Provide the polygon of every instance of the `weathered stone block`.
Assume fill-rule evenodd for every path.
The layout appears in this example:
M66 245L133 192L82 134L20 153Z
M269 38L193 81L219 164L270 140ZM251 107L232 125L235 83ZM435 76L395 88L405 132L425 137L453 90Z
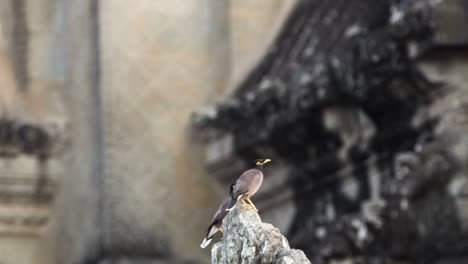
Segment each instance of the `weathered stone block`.
M224 240L214 245L212 249L212 264L245 263L261 263L265 264L270 263L292 264L301 263L310 263L302 251L291 249L287 240L280 232L277 228L270 224L262 222L259 215L250 206L238 206L227 215L223 222L224 236Z

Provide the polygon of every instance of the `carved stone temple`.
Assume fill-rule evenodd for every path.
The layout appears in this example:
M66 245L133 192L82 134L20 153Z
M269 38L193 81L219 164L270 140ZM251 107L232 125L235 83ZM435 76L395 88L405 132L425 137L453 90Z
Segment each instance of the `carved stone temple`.
M468 111L468 5L466 0L222 0L137 0L0 0L0 264L192 264L209 263L212 251L198 248L215 210L228 191L229 184L258 156L274 160L265 170L265 180L260 192L253 197L262 221L276 226L289 242L290 248L302 250L311 263L350 264L468 264Z
M298 1L264 56L228 96L195 112L192 121L195 136L204 145L206 166L220 182L230 183L254 157L271 157L278 166L267 172L269 185L263 187L257 199L262 213L282 223L292 247L302 249L313 263L463 263L467 261L467 213L468 111L466 67L468 34L457 30L456 22L467 21L468 4L462 1L333 1ZM228 168L222 164L235 164Z

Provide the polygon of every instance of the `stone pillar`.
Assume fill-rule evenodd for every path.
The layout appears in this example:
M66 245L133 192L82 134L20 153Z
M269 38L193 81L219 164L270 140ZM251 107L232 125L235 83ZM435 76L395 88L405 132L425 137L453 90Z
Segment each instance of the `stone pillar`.
M55 263L95 263L101 253L103 217L102 153L102 136L99 78L98 15L98 1L88 0L79 1L69 0L60 0L55 7L57 19L56 28L56 37L57 71L63 79L63 87L70 120L71 149L66 158L67 172L63 177L54 208L51 236L53 244Z

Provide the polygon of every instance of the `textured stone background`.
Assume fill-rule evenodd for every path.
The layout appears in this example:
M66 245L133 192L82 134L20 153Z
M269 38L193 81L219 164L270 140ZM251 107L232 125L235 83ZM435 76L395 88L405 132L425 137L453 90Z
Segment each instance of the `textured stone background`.
M291 171L283 176L294 188L296 212L288 233L291 244L304 250L314 263L324 263L347 256L345 263L374 263L387 262L382 258L393 258L410 263L442 263L445 255L455 259L453 263L464 263L458 256L464 254L464 227L449 222L466 221L466 95L466 42L461 41L465 35L464 30L455 35L457 28L452 22L466 19L466 1L443 1L429 9L420 9L427 1L378 2L365 0L352 2L336 0L324 2L316 1L301 1L286 23L284 30L260 65L252 71L248 80L240 85L235 95L212 107L209 112L202 108L194 118L194 128L203 135L199 138L206 143L210 159L207 163L218 179L228 181L229 171L217 167L228 159L249 160L256 156L269 155L274 151L289 164ZM288 199L288 194L280 188L269 189L264 185L262 191L254 198L262 213L266 209L259 200L263 200L276 210L278 195ZM433 86L423 78L448 84L440 88L445 92L431 94L430 105L414 99L423 96ZM443 158L440 152L449 152L458 165L455 178L449 170L452 158ZM366 160L368 154L358 152L368 148L379 157L377 162ZM371 63L361 68L358 57L366 61L381 62L384 67L380 73L378 64ZM370 220L370 233L363 227L359 227L360 217ZM420 131L423 136L412 142L411 133L402 133L408 127L407 131ZM409 155L413 151L421 162L406 164ZM392 70L392 65L399 65L398 58L411 65ZM443 198L433 195L438 192L444 193L453 204L446 204ZM383 201L387 202L388 215L378 211ZM423 73L415 66L412 55L418 57ZM358 38L347 38L357 30L364 33ZM353 107L363 104L361 113L353 114ZM447 185L431 182L432 178L448 181ZM429 120L437 120L432 127L421 126ZM408 87L404 83L412 74L416 74ZM231 169L231 181L239 174ZM212 154L212 149L224 149L225 150ZM383 82L377 80L382 73L385 77ZM397 193L402 193L401 198L394 199ZM272 180L267 172L266 183ZM385 220L384 224L378 220L382 215ZM348 163L342 171L341 162ZM442 159L449 161L444 166ZM411 34L420 36L412 39Z
M34 235L0 235L0 264L96 263L155 263L153 259L172 259L176 256L184 260L207 261L209 251L201 251L198 247L215 207L227 190L216 182L212 182L203 168L200 147L193 144L188 136L188 118L194 110L225 97L257 62L295 1L291 0L187 0L183 1L161 0L140 0L131 2L123 0L41 0L0 0L0 52L10 55L11 61L1 56L0 85L6 80L7 71L13 71L15 80L9 87L0 87L1 104L9 105L8 114L18 119L43 124L69 122L71 144L63 155L50 161L49 176L59 184L54 202L45 206L50 212L50 223ZM449 80L459 87L466 87L466 54L461 56L452 55L441 58L424 58L420 63L429 76ZM22 157L6 162L0 158L0 177L21 175L18 170L25 170L28 177L38 178L39 172L32 157ZM289 202L281 208L282 215L262 215L262 219L286 231L294 208ZM453 34L460 37L454 40L447 36L439 36L442 42L460 41L464 35ZM268 169L282 175L287 172L275 169L276 164ZM13 4L22 6L21 12L13 11ZM272 172L269 184L283 184L274 181ZM288 217L282 217L288 208ZM27 209L30 204L21 206Z
M225 194L224 188L217 183L211 183L201 165L198 148L190 143L187 126L190 112L229 93L247 70L258 60L294 1L268 1L252 0L220 1L214 0L162 1L142 0L131 2L121 0L85 1L59 0L22 0L18 1L0 0L2 34L0 39L12 61L8 69L14 72L15 86L12 91L21 93L10 113L38 123L69 120L71 144L65 153L54 162L51 171L59 184L54 202L48 205L51 219L46 229L35 237L0 236L0 260L1 264L58 263L93 263L99 259L108 259L106 263L113 263L113 259L145 259L164 258L174 255L181 259L207 260L209 253L201 251L198 246L220 196ZM30 170L31 177L37 177L39 173L35 167L14 161L15 166ZM9 166L10 171L1 163L1 175L16 175ZM34 164L35 160L31 159L28 164Z

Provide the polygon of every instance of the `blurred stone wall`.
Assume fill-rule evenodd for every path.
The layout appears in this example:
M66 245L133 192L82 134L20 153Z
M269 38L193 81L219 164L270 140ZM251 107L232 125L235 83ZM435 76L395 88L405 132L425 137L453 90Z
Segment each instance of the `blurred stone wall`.
M259 61L267 51L266 47L272 42L281 26L284 19L286 17L296 1L292 0L278 1L279 0L266 1L238 0L240 1L230 1L229 10L230 40L231 68L228 88L228 92L232 91L235 87Z
M47 176L53 184L53 199L47 204L33 206L43 208L47 223L26 236L19 231L0 236L0 260L1 264L58 263L114 263L124 259L131 261L138 259L177 261L186 260L207 261L209 252L200 250L198 246L220 198L227 190L207 177L196 145L192 145L187 130L189 115L196 109L229 93L231 88L258 59L294 1L274 1L246 0L238 1L192 0L182 2L141 0L129 5L128 1L16 0L0 0L1 52L7 55L2 59L2 82L9 73L11 84L1 94L2 107L8 103L7 113L14 119L54 127L66 132L71 144L60 155L47 161ZM40 179L44 167L37 165L37 158L23 155L15 160L0 158L0 179L8 178L20 169L33 180ZM32 204L17 204L19 211L29 208ZM69 122L69 131L64 128Z
M0 153L0 263L11 264L52 263L52 255L48 248L48 238L45 234L49 226L52 204L57 191L58 181L65 174L61 156L37 151L37 145L28 145L42 135L47 137L40 144L57 140L50 137L56 135L62 136L66 125L65 107L60 97L61 79L55 68L54 26L56 22L54 14L55 0L35 1L10 1L2 0L0 6Z
M2 220L12 217L19 223L28 223L22 217L45 217L43 224L27 229L0 224L8 232L0 232L0 264L96 263L152 263L156 259L162 262L208 261L209 251L201 251L198 246L220 198L227 193L226 187L212 181L202 166L202 152L188 138L187 126L190 113L202 106L220 99L232 91L245 75L260 59L295 1L269 0L187 0L182 2L166 0L154 1L94 0L0 0L0 100L2 117L66 131L71 143L61 155L48 159L45 167L35 156L21 154L13 158L0 158L0 215ZM458 87L466 87L466 56L451 55L443 58L428 58L421 62L429 76L453 80ZM20 203L5 199L19 187L1 182L25 180L35 183L21 190L31 195L41 175L46 175L53 199L43 203L32 200ZM287 231L288 225L284 217L261 215ZM70 130L63 129L69 121Z
M227 69L221 64L229 61L229 55L227 51L226 6L218 1L186 1L179 3L172 1L139 1L129 10L127 1L112 1L101 1L100 11L101 67L103 109L104 149L104 191L105 195L103 241L105 250L131 256L136 252L143 255L158 254L161 258L175 254L183 258L200 256L202 251L198 250L199 231L205 228L206 220L200 212L215 206L216 192L193 157L186 135L185 126L192 109L222 91Z
M198 245L220 197L228 192L214 183L206 175L188 137L187 122L193 110L220 97L225 91L233 72L247 66L247 62L252 56L252 51L266 44L266 37L274 28L274 21L282 17L277 16L285 7L278 1L265 2L257 1L240 1L190 0L182 4L171 1L139 1L130 11L126 1L102 1L100 8L100 35L104 136L104 181L106 200L104 207L104 246L106 250L129 254L138 251L145 255L154 252L161 254L174 254L183 259L202 258Z

